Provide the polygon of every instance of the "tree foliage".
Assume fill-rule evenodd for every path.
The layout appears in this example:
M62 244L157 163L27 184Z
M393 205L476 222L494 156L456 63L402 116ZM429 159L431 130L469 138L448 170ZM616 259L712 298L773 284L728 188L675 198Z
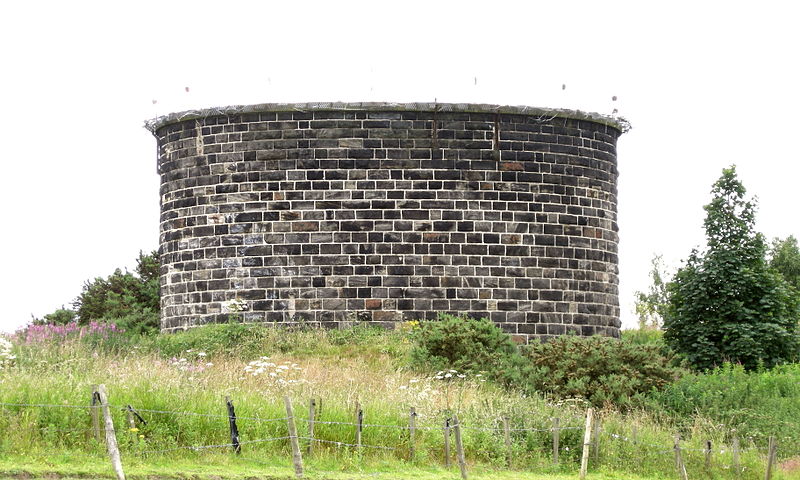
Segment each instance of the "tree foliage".
M148 254L140 252L134 273L116 269L113 274L105 278L98 277L85 283L82 291L73 304L80 324L87 324L91 321L113 321L119 326L131 332L144 333L159 331L159 266L158 253L154 251Z
M639 319L639 325L641 329L650 328L659 328L662 323L663 313L667 303L666 274L662 255L654 255L651 261L651 269L650 273L651 283L646 292L638 291L635 292L635 311Z
M65 325L73 322L77 319L77 314L74 310L65 308L63 306L51 313L44 315L41 319L33 317L32 322L33 325L43 325L47 324L56 325Z
M800 251L797 240L794 236L790 236L783 240L775 238L770 249L770 259L769 263L770 267L782 274L785 280L794 287L797 292L800 292Z
M728 361L741 364L749 370L762 365L768 367L796 359L798 352L798 298L780 274L769 268L766 261L766 246L763 236L754 230L756 203L745 198L746 189L736 176L735 166L724 170L712 189L713 201L704 207L707 215L704 224L707 240L706 252L693 251L687 261L667 287L669 299L664 318L665 342L684 357L697 369L709 369Z

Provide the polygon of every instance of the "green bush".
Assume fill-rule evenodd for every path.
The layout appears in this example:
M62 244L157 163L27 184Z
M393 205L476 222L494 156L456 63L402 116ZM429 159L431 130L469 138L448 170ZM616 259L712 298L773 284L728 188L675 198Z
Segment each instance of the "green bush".
M680 370L672 366L669 357L663 355L661 348L657 345L639 344L600 336L588 337L562 336L545 343L531 344L525 348L525 353L533 367L530 378L530 388L559 399L582 398L597 406L611 404L620 409L625 409L641 403L647 393L665 387L679 375Z
M414 345L411 350L410 355L412 365L422 370L429 371L453 369L461 373L485 373L487 378L506 386L524 387L530 367L527 361L520 354L517 347L510 337L487 318L478 319L449 315L440 315L438 320L421 322L412 334Z

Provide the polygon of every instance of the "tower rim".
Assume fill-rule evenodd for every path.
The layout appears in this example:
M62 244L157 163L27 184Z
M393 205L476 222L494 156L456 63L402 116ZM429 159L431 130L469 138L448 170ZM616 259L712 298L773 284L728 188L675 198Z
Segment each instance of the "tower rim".
M163 127L187 121L219 116L275 112L355 111L368 112L431 112L454 113L486 113L533 116L538 116L545 120L560 118L593 122L611 127L620 133L625 133L631 128L629 123L625 118L578 110L527 106L523 105L505 105L480 103L396 102L295 102L293 103L265 103L193 109L170 113L146 120L144 127L154 134Z

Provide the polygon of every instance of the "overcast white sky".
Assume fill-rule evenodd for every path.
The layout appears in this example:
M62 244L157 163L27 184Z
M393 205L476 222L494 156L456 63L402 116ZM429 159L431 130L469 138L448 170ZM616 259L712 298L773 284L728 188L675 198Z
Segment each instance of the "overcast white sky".
M735 164L750 193L759 197L758 228L769 237L800 234L797 200L800 93L798 8L795 2L698 2L531 1L273 2L139 1L131 2L4 2L0 8L0 125L2 165L0 253L3 257L0 279L0 330L10 331L73 300L86 279L110 274L116 266L133 268L138 251L157 249L159 207L154 138L141 126L144 119L172 111L224 105L290 101L408 101L473 102L567 108L610 114L615 106L635 127L619 141L620 288L624 325L634 326L632 292L647 287L650 256L660 252L673 267L703 240L702 223L711 185L727 165Z

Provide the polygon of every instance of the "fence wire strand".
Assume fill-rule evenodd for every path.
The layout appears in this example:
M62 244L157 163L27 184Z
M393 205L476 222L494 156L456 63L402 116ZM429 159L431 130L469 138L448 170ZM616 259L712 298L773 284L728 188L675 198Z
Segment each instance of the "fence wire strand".
M310 441L330 444L334 444L338 446L360 447L367 448L389 450L398 450L394 447L381 446L365 444L353 444L342 442L323 439L318 438L314 438L303 436L301 436L296 438Z

